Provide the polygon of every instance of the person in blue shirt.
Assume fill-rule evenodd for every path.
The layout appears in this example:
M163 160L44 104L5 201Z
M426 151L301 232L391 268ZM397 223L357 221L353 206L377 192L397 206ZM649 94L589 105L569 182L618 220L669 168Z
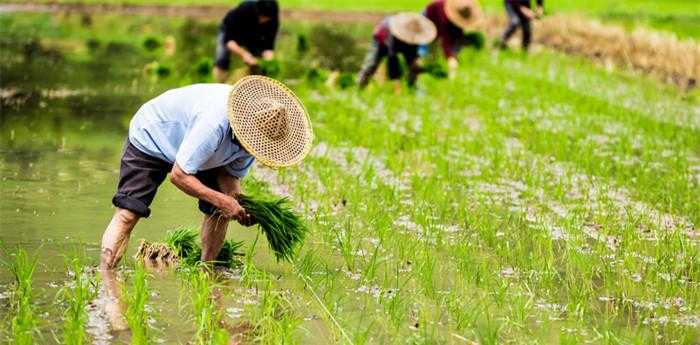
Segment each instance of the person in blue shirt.
M242 193L240 180L245 177L255 160L272 167L290 166L299 163L310 150L312 135L311 126L303 106L293 93L280 83L266 77L254 76L245 78L233 86L225 84L196 84L168 91L145 103L131 120L128 137L122 157L117 191L112 200L116 210L102 237L101 269L110 269L115 267L126 248L131 232L139 219L151 215L150 205L160 185L170 173L171 182L183 192L199 200L199 209L205 214L201 232L203 250L201 259L206 262L216 259L225 238L228 221L232 219L247 227L255 222L237 202L236 196Z

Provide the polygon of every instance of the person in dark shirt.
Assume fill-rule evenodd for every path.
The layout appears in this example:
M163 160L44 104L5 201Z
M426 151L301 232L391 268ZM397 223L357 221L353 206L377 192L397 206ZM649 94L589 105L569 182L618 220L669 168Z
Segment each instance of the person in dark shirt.
M227 78L227 71L229 70L231 53L238 55L247 66L256 67L260 57L268 61L274 57L273 53L275 41L279 27L279 8L276 0L255 0L253 1L245 1L228 12L222 21L217 39L217 45L214 72L214 78L219 82L224 82Z
M399 55L402 55L409 68L408 82L409 86L414 86L421 69L418 60L418 49L419 45L431 43L435 38L437 31L434 25L423 16L413 13L401 13L383 19L375 28L373 35L373 45L366 57L358 77L358 86L363 89L369 82L383 59L387 58L388 75L390 80L396 81L395 86L396 92L400 90L399 80L402 74Z
M505 0L505 7L508 18L508 25L499 43L501 49L507 49L507 42L519 27L522 29L522 46L523 50L527 51L531 42L531 38L532 34L531 25L532 20L540 17L543 13L543 0L537 0L537 8L533 11L531 8L531 0Z
M437 29L437 36L444 54L448 61L449 73L452 78L455 75L458 64L457 55L461 49L466 44L465 39L464 30L473 29L475 25L481 17L481 11L477 2L473 0L434 0L425 8L424 15L433 22Z

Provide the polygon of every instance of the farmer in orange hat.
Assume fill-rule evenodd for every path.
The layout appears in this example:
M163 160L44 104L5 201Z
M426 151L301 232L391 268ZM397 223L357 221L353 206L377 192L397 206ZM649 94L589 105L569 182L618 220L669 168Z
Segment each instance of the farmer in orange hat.
M401 13L385 18L376 26L373 35L373 45L366 57L358 77L358 86L363 89L369 82L383 59L387 58L388 75L391 80L396 81L395 89L400 91L400 85L398 81L402 73L398 55L402 55L409 69L408 76L408 85L413 87L421 70L418 60L418 47L423 44L427 44L433 41L436 35L436 28L431 22L421 15L412 13Z
M454 78L458 64L457 55L463 46L467 44L464 33L465 30L473 30L482 16L482 12L478 3L476 0L434 0L425 9L424 14L429 20L433 22L437 29L437 35L444 54L448 61L449 75ZM424 48L422 54L426 53Z
M531 21L542 16L544 9L543 4L543 0L537 0L537 8L533 11L531 7L531 0L505 0L505 7L508 18L508 25L498 45L502 49L507 49L507 42L519 27L522 29L522 49L526 51L528 50L531 40L532 32L531 25Z
M222 21L217 38L217 46L213 74L216 81L225 83L230 65L230 57L231 53L239 56L246 65L252 68L257 66L259 57L269 61L274 58L274 47L279 25L279 10L277 0L256 0L254 1L245 1L228 12Z

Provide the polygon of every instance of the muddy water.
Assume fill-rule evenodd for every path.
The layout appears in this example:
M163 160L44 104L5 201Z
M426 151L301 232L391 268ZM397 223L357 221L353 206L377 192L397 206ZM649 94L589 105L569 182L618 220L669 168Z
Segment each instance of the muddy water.
M71 279L65 265L69 257L81 257L89 268L98 264L100 237L113 211L111 199L116 187L120 156L131 116L143 102L169 88L179 85L200 81L185 72L167 78L154 76L147 68L154 58L152 53L142 52L139 40L132 44L104 41L92 48L82 32L48 42L43 38L2 31L0 37L0 161L0 259L7 261L18 246L37 256L39 260L34 282L37 312L40 317L41 343L55 343L60 338L62 307L56 293ZM192 338L194 330L180 279L170 270L152 273L149 282L152 290L149 308L154 311L153 325L155 341L165 343L185 343ZM201 220L195 201L167 182L161 188L152 206L153 215L137 224L127 257L132 256L139 239L161 240L167 230L182 226L198 227ZM90 307L89 332L94 343L129 343L129 332L111 332L100 308L105 299L97 298ZM252 300L233 275L224 281L226 300L227 320L233 324L237 321L239 309ZM212 52L211 35L212 22L192 29L189 37L177 36L178 42L197 45L188 51ZM12 278L6 268L0 268L0 341L4 342L2 328L8 328L8 291ZM261 250L255 259L261 268L277 276L289 274L288 268L274 264L268 254ZM256 232L231 225L228 237L252 243ZM129 286L130 272L124 268L118 275L117 285ZM45 26L44 21L73 20L44 17L29 25ZM171 66L188 63L172 58ZM308 329L315 329L313 321L302 325ZM83 44L96 51L86 53ZM88 20L81 17L82 25Z

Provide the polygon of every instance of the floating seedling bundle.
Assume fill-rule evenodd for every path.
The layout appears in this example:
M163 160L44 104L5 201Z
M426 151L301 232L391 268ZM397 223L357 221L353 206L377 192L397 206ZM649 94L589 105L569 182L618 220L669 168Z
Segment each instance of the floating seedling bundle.
M202 249L197 242L197 234L193 229L181 228L173 231L169 231L164 242L159 242L151 243L142 239L135 255L136 260L142 260L161 265L168 265L183 264L190 265L198 263L200 261ZM223 244L222 248L215 261L217 265L223 266L231 268L239 265L239 260L235 257L242 255L237 252L241 247L244 242L237 242L230 240L226 240Z
M284 198L275 200L267 200L259 199L244 195L239 195L238 200L241 205L257 222L268 241L269 246L272 250L277 260L292 261L297 247L304 239L307 232L307 228L298 215L293 211L288 199Z

